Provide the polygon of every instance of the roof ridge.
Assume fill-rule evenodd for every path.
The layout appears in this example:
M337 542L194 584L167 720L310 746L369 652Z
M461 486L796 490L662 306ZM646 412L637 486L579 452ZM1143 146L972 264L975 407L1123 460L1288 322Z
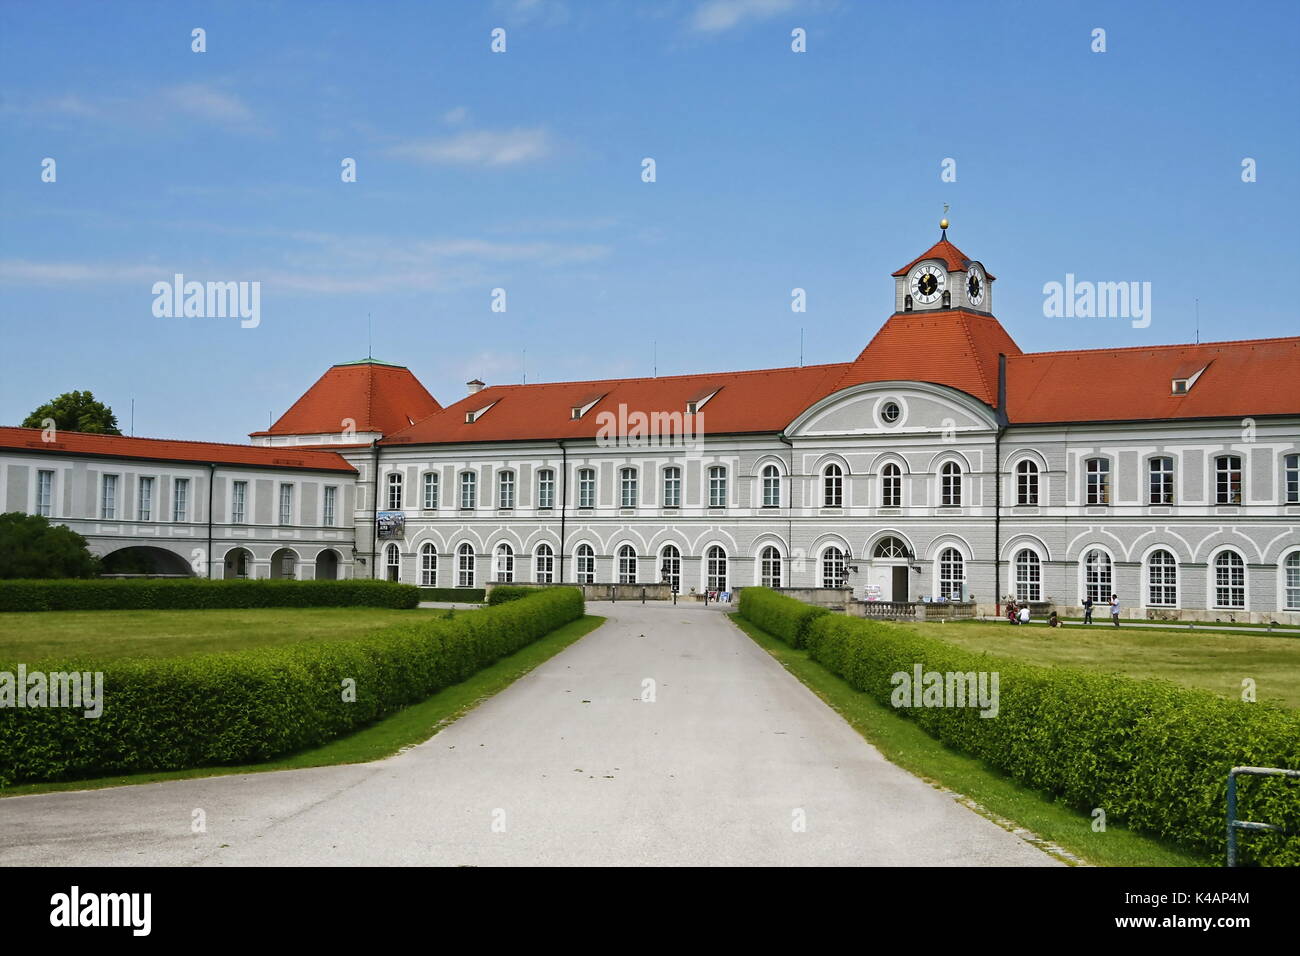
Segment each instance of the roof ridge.
M1191 343L1170 343L1154 345L1101 347L1089 349L1068 349L1038 352L1021 352L1019 356L1029 358L1043 356L1081 354L1090 354L1102 352L1131 352L1191 348L1196 349L1220 346L1254 345L1270 343L1283 343L1300 344L1300 336L1282 336L1270 338L1237 340L1225 340L1213 342Z
M277 447L293 447L291 446L266 446L235 442L221 442L128 435L118 435L90 432L82 432L71 429L57 429L55 433L64 432L79 436L95 438L121 439L132 441L148 441L178 443L182 444L227 447L234 447L244 449L259 449ZM41 434L45 429L20 426L6 426L0 425L0 430L10 430L31 432Z
M667 376L643 376L586 380L566 380L550 382L518 383L505 383L485 386L484 391L494 388L529 388L547 386L619 384L633 382L661 382L685 379L712 378L728 378L745 375L833 368L852 364L851 361L798 366L689 373Z

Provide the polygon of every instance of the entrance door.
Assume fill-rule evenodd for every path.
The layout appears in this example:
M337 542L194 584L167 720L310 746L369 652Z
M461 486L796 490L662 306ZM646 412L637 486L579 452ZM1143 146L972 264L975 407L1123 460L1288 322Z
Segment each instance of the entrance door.
M892 568L892 600L898 602L906 602L909 596L908 579L909 570L907 566L897 566Z

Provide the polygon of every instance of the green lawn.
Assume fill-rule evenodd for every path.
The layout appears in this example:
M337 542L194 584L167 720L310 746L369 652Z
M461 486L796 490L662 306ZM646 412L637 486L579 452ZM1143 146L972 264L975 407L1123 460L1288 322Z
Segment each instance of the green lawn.
M1004 623L963 622L952 624L932 622L909 625L919 632L969 650L986 651L991 655L1013 657L1044 665L1060 665L1143 678L1157 677L1239 699L1244 678L1254 679L1258 700L1274 700L1294 709L1300 707L1300 638L1273 635L1179 629L1116 629L1108 623L1055 629L1035 625L1019 627Z
M1222 861L1208 860L1112 824L1103 832L1094 832L1090 816L1056 802L1053 798L1028 788L980 760L946 747L897 711L860 692L810 658L807 650L795 650L733 613L730 619L830 706L892 762L933 785L963 795L965 803L1004 826L1020 825L1042 840L1089 864L1108 866L1220 866Z
M309 750L256 764L128 774L84 780L24 784L0 789L0 798L30 794L92 789L233 774L263 772L365 762L381 759L423 742L483 702L604 623L605 618L589 615L563 626L470 677L363 729ZM382 612L395 614L411 614L413 612Z
M396 610L368 607L349 608L283 608L227 610L61 611L0 614L0 661L29 663L41 659L83 656L106 659L133 657L176 657L312 641L342 640L362 636L397 623L405 623L472 611L433 609Z

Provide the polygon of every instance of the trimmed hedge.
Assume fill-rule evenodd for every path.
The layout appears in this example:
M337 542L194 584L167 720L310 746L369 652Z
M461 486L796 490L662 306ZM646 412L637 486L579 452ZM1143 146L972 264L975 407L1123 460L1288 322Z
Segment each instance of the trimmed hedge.
M791 646L797 648L807 647L809 630L815 620L830 613L827 609L810 605L778 593L768 588L750 586L740 590L738 609L741 615L760 628L778 637Z
M485 588L442 588L420 587L419 592L419 600L429 602L449 602L482 604L485 599Z
M416 608L420 599L417 587L376 580L297 581L293 580L121 579L93 579L89 580L22 580L0 581L0 611L216 609L369 606L397 609Z
M551 588L509 604L459 616L398 625L353 641L309 643L188 658L65 662L28 665L30 671L104 671L104 711L96 720L68 708L0 709L0 784L82 778L107 774L250 763L310 748L355 730L458 682L584 614L583 596L576 588ZM355 702L343 700L343 681L355 680Z
M487 602L490 606L494 606L526 597L538 590L538 586L520 585L499 585L493 587L487 596Z
M1101 807L1109 820L1221 859L1225 852L1227 771L1241 765L1300 769L1300 714L1263 703L1243 703L1161 680L1141 680L1058 667L1046 667L975 653L920 635L906 626L834 615L817 615L807 630L810 656L855 688L890 706L896 685L891 678L920 664L925 672L999 672L999 709L996 717L980 718L978 708L897 707L932 736L1085 813ZM1276 778L1242 778L1239 804L1242 817L1300 832L1300 785ZM739 613L757 626L781 636L761 621L779 620L786 632L794 631L806 608L798 601L755 588L744 589ZM1249 832L1238 837L1243 860L1263 865L1300 866L1300 837Z

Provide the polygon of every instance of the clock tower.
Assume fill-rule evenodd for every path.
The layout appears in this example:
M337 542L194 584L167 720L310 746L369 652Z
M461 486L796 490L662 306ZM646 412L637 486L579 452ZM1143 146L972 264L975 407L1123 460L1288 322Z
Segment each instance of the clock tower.
M907 265L893 273L896 283L896 297L895 312L913 312L964 309L985 314L992 314L992 285L995 277L987 272L979 262L969 258L947 239L948 219L940 221L941 237L938 242Z

